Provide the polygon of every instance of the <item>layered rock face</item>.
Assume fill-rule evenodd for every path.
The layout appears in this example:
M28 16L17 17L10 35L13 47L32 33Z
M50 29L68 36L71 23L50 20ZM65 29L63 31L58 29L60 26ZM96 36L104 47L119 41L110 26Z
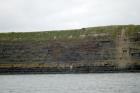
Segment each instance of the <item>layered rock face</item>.
M68 31L63 31L41 32L19 33L1 33L0 36L0 73L76 73L105 72L109 72L132 71L138 71L140 70L139 66L140 66L140 50L139 46L140 36L139 32L140 26L128 25L130 26L108 26L104 27L86 28Z
M77 42L76 44L66 44L70 42L63 42L63 43L60 41L52 41L52 43L48 44L50 43L40 42L42 43L37 42L33 43L24 42L8 43L1 43L0 46L0 58L1 63L30 63L34 62L41 63L54 63L52 62L59 63L68 63L83 62L94 62L104 60L114 60L115 58L115 53L116 51L115 46L115 42L111 40L95 41L97 40L90 40L88 41Z

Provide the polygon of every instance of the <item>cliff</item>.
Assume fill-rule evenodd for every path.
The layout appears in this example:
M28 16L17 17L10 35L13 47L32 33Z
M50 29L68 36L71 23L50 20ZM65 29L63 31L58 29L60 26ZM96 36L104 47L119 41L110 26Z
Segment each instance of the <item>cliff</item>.
M14 33L16 32L8 33L0 33L0 73L78 73L76 72L81 73L104 72L121 72L125 71L130 72L140 71L140 25L118 25L114 26L94 27L92 27L72 30L54 31L31 32L21 33Z

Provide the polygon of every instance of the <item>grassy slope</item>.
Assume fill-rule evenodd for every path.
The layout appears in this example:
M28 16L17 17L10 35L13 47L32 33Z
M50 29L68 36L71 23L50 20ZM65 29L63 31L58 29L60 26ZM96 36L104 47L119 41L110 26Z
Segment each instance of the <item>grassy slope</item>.
M129 34L133 34L132 33L131 29L140 29L140 27L139 26L106 26L104 27L92 27L84 29L68 30L56 31L52 31L36 32L27 32L23 33L22 31L22 33L18 32L17 34L17 32L7 33L0 33L0 41L40 41L53 40L55 37L57 40L61 39L59 40L63 39L61 40L67 40L71 35L73 39L79 39L80 35L84 35L89 36L89 35L97 33L97 34L100 33L107 33L111 34L112 37L115 37L117 32L121 30L122 28L123 27L129 27Z

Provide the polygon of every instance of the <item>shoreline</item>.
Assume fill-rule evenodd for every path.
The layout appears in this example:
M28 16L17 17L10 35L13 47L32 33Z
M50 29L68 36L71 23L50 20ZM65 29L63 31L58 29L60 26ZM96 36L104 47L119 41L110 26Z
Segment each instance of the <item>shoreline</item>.
M53 68L50 69L46 68L2 68L4 69L0 68L0 75L11 75L26 74L82 74L97 73L140 73L140 72L139 68L135 69L137 68L129 69L131 68L125 69L117 69L111 68L111 69L106 67L106 68L99 67L95 69L93 66L91 69L91 67L87 69L86 67L82 67L84 68L80 68L76 69L78 68L71 69L65 68L66 69L58 68L60 69L56 68L55 69Z

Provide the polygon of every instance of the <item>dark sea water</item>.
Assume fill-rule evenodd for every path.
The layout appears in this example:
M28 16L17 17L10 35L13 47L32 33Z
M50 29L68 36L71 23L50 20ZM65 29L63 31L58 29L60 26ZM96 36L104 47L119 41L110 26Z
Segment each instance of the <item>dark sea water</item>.
M47 74L29 75L0 75L0 93L140 93L140 73L116 73L102 74L98 74L92 73L94 74Z

